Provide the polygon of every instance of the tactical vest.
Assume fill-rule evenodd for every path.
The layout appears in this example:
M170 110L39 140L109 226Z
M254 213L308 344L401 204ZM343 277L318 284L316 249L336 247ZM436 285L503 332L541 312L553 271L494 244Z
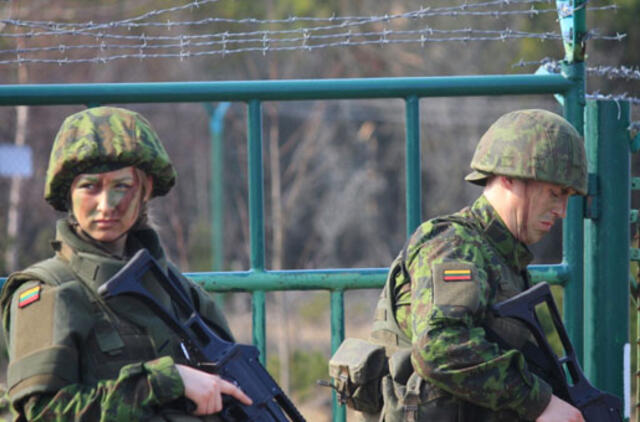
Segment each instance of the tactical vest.
M412 341L401 328L396 320L395 291L397 285L410 278L406 265L408 241L399 256L393 262L376 308L374 321L370 337L372 342L384 346L389 360L389 374L382 381L382 390L384 401L381 422L438 420L445 421L518 421L518 417L514 412L508 411L493 412L487 409L457 399L447 392L432 385L421 377L414 371L410 360ZM501 267L501 274L489 279L494 296L493 304L509 298L529 287L529 280L526 270L519 274L512 270L510 265L505 261ZM523 324L515 320L506 318L495 318L487 311L487 318L481 325L490 328L510 344L517 348L533 338ZM446 220L456 222L481 235L473 222L458 216L448 216ZM484 245L488 251L504 260L500 254L493 250L488 240Z
M110 299L108 303L97 294L96 288L116 273L125 263L96 255L73 252L68 262L57 256L38 263L19 273L13 274L7 282L5 296L11 295L23 282L39 280L48 285L76 290L77 296L86 298L88 313L85 320L77 322L89 328L85 340L79 344L80 383L92 385L103 379L115 379L123 366L132 363L151 360L164 355L172 356L177 363L187 363L179 344L180 339L144 304L134 297L121 296ZM154 281L146 277L153 277L149 273L143 279L147 286L168 308L172 309L171 300L162 289L154 287ZM172 268L181 282L196 304L197 309L200 305L197 294L188 281ZM232 338L222 321L208 321L221 336L227 340ZM13 386L20 382L22 377L19 368L13 374L10 367L8 378L8 385Z

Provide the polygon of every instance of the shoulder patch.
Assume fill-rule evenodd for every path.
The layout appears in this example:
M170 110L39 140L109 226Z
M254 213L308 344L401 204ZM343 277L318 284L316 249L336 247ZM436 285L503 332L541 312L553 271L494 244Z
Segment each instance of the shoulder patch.
M474 313L479 308L480 300L480 287L477 281L477 270L474 264L461 261L446 261L432 264L432 274L434 285L434 304L442 308L461 307L465 308Z
M18 308L23 308L39 300L40 298L41 286L35 286L23 292L19 295L18 302Z

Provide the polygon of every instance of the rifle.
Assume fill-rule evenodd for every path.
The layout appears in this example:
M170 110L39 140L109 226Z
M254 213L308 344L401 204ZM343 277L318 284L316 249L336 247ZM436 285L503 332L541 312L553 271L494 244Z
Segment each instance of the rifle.
M527 361L533 368L533 373L538 373L551 384L555 395L571 404L582 412L584 419L588 422L622 422L621 407L621 400L615 396L597 389L588 382L576 358L574 349L564 327L549 287L548 283L540 283L509 299L494 305L492 309L495 316L502 317L514 318L523 322L534 336L537 343L537 348L530 343L520 349ZM554 326L564 348L565 356L559 358L549 344L535 312L536 306L546 302ZM498 333L492 332L489 337L495 336L499 337ZM506 343L503 339L500 343Z
M156 261L146 249L142 249L119 271L98 289L98 293L107 299L121 294L135 296L145 303L176 333L181 337L183 349L187 358L195 366L210 373L214 373L239 386L253 401L252 405L245 405L230 396L223 396L223 409L218 415L225 421L257 421L272 422L279 421L305 422L304 418L259 361L259 351L255 346L233 343L220 338L203 320L196 310L189 296L171 269L165 274ZM178 319L171 310L164 308L140 281L147 272L151 272L160 285L171 298L180 314L186 316L184 322Z

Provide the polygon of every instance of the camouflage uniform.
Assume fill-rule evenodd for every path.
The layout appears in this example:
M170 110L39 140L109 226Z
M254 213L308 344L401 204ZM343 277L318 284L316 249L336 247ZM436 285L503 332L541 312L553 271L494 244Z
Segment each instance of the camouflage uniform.
M516 349L502 348L487 338L487 327L518 349L531 339L527 330L516 320L494 318L489 309L491 305L513 296L529 287L527 267L533 257L528 248L511 233L496 211L483 195L468 207L454 214L429 220L418 228L392 265L376 310L372 340L386 347L390 373L382 381L383 404L382 419L387 422L404 420L437 421L478 421L482 422L535 420L547 406L552 394L551 387L542 379L530 372L522 354ZM497 121L480 141L472 162L474 172L466 179L482 185L492 173L544 181L571 187L579 193L586 193L586 162L580 137L568 123L558 116L538 109L507 114Z
M113 297L106 302L97 294L97 288L119 270L141 248L147 248L165 270L172 266L166 260L156 232L140 221L128 234L124 258L109 254L96 242L74 230L69 221L63 219L57 222L54 257L11 275L4 287L0 299L5 335L8 341L10 360L8 371L9 395L14 409L20 413L20 420L90 420L170 420L174 421L219 420L215 415L201 418L190 415L190 403L184 398L184 385L174 363L186 363L177 336L142 302L130 296ZM175 172L158 138L144 119L135 112L108 107L87 110L69 117L62 126L53 148L46 186L46 198L56 209L67 209L70 184L78 173L108 171L132 165L142 168L154 178L154 195L163 195L174 184ZM198 286L180 275L180 280L207 323L225 339L233 340L226 321L210 296ZM172 300L157 284L150 274L142 280L169 310Z

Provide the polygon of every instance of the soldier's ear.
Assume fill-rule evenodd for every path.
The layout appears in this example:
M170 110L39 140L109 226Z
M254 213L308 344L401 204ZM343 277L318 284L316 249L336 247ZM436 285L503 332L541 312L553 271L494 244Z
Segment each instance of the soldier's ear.
M506 176L499 175L501 176L497 176L498 180L498 183L504 188L508 190L513 190L514 180L513 178Z
M134 168L136 176L141 186L142 192L142 202L145 203L151 198L153 190L153 178L144 171L138 168Z
M146 202L150 199L153 191L153 180L152 176L148 175L144 173L143 182L144 194L143 201Z

